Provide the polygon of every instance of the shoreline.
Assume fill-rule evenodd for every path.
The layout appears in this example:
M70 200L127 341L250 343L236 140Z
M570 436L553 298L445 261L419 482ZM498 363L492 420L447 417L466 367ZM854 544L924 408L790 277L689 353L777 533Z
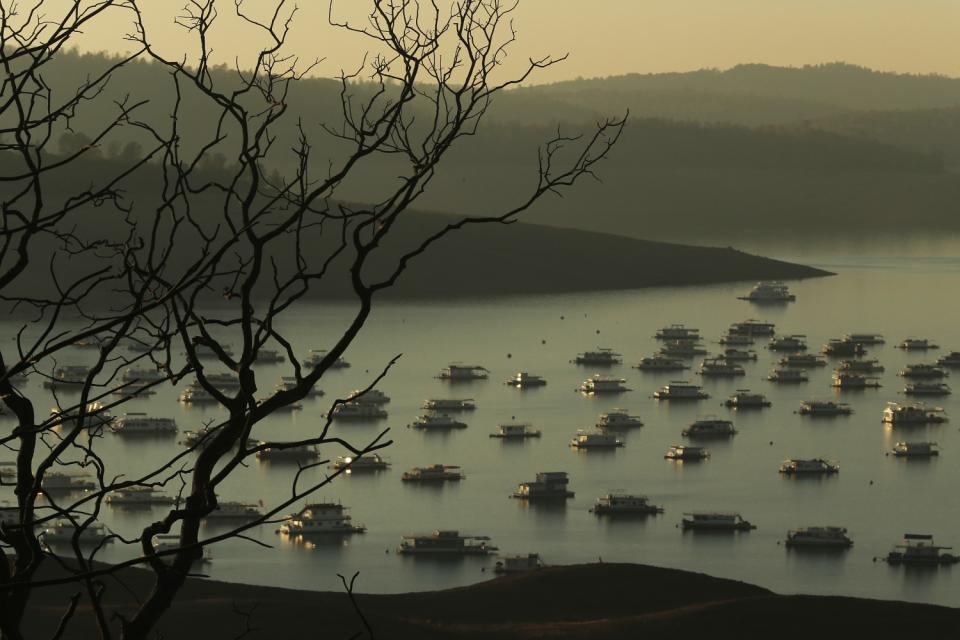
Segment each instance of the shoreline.
M273 638L284 630L315 629L325 638L378 637L405 640L513 638L692 638L721 629L749 638L775 633L777 638L808 638L813 623L820 638L949 637L960 630L960 609L924 604L836 596L782 595L752 584L691 572L639 564L600 563L552 566L446 590L392 594L355 594L353 602L345 592L318 592L247 585L191 578L159 628L165 637L175 634L179 640L238 636L249 628L248 638ZM42 632L59 618L56 614L75 589L56 587L36 592L29 631ZM110 580L106 604L112 611L130 613L133 605L132 596ZM151 585L152 573L139 569L121 571L119 576L133 592L142 593ZM90 609L81 604L77 624L93 632Z

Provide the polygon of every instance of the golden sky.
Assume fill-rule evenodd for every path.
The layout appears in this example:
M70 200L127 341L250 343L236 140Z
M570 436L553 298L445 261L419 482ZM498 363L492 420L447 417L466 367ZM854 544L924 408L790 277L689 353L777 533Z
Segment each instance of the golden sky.
M522 0L514 18L520 39L512 53L514 62L545 53L570 54L568 62L539 76L538 81L639 72L679 71L710 67L725 68L745 61L790 66L841 60L882 70L960 76L960 0ZM303 58L325 58L315 73L328 76L357 65L368 46L362 38L331 30L326 23L327 0L298 0L299 12L290 37L290 50ZM164 45L168 54L190 51L189 43L173 22L173 16L188 0L146 0L154 39ZM219 29L212 33L217 61L230 62L255 39L231 17L233 1L222 2ZM117 13L88 32L81 48L97 50L122 50L130 47L118 37L129 23L128 17ZM369 0L340 0L334 4L337 15L358 17ZM246 0L250 11L263 13L273 0Z

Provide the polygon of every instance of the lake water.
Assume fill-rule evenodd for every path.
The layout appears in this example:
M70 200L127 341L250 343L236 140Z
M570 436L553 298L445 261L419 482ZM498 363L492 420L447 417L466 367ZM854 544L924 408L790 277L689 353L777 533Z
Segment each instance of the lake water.
M547 563L563 564L598 560L648 563L748 581L784 593L838 594L960 605L960 567L913 572L878 562L906 532L933 533L940 544L960 544L960 395L933 401L958 418L944 425L893 431L880 424L885 402L904 399L896 372L909 362L933 361L940 353L960 348L959 243L942 242L901 252L894 242L871 255L870 247L832 249L828 255L777 247L780 254L837 272L837 276L789 283L798 300L789 306L759 308L738 300L750 283L443 303L381 304L347 357L353 367L330 373L321 383L327 398L306 400L303 411L271 417L255 435L263 439L304 437L319 426L330 399L365 384L394 354L405 354L380 388L391 397L388 420L370 424L335 424L335 434L361 443L388 426L394 443L384 454L393 466L383 473L339 478L315 497L348 504L355 520L368 526L366 534L309 545L291 543L265 525L252 533L272 550L239 540L216 546L207 572L215 579L305 589L340 589L336 574L359 572L359 591L395 592L453 587L489 578L494 558L438 562L395 555L401 535L447 528L490 537L504 554L539 552ZM808 384L780 387L764 380L778 356L757 343L759 361L745 363L745 378L702 381L711 399L693 404L658 403L650 394L678 374L644 374L630 367L659 346L652 336L659 327L679 321L700 329L712 352L723 349L714 342L731 323L749 318L775 322L779 333L804 333L814 353L830 338L853 332L881 332L888 343L868 350L886 366L881 389L839 394L856 412L850 417L810 420L794 413L803 399L836 397L830 386L831 367L812 370ZM662 455L694 419L709 414L731 417L740 433L728 441L708 442L713 457L700 464L671 464ZM255 463L237 473L223 488L221 499L273 503L289 494L293 467ZM616 397L587 398L574 390L594 370L569 363L574 354L600 345L612 347L624 354L624 364L608 371L626 378L630 392ZM567 445L578 429L592 426L601 412L625 406L647 425L623 435L627 446L612 452L576 452ZM286 320L285 333L303 350L323 348L349 315L349 306L312 305ZM464 416L469 428L443 435L406 429L427 397L473 397L479 409ZM180 450L175 441L132 441L111 435L98 445L116 473L136 473ZM844 525L856 544L848 552L830 555L789 552L782 545L787 529L812 525ZM533 506L508 498L517 484L547 470L568 471L575 497L561 506ZM689 510L736 510L758 527L747 534L706 536L684 533L676 526ZM613 490L646 494L666 512L646 519L599 519L589 512L596 498ZM176 390L167 389L129 408L176 419L182 432L222 415L217 410L189 408L176 402ZM414 486L399 481L404 469L438 462L462 465L466 480L440 487ZM840 462L840 474L824 479L789 479L778 474L779 463L787 457L822 457ZM452 387L434 377L451 360L481 364L491 371L489 380ZM929 461L895 459L885 453L901 439L938 441L943 454ZM104 523L129 537L163 512L130 512L104 507ZM759 412L735 413L720 405L738 387L764 392L774 405ZM531 422L544 436L518 444L488 438L499 423L515 419ZM521 392L501 383L520 369L546 377L549 385ZM910 354L893 346L907 336L930 337L944 349ZM289 372L280 364L259 368L260 387L267 389ZM106 561L133 556L135 549L114 543L101 557ZM25 387L34 398L43 393L36 380ZM344 452L331 447L323 455L332 459ZM76 364L89 355L77 349Z

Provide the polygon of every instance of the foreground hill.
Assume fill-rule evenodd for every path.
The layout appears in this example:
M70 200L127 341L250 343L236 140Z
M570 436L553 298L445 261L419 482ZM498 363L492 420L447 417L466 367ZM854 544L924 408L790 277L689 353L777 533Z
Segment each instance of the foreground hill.
M161 635L185 640L244 637L253 639L291 636L334 638L386 638L400 640L562 638L677 638L732 637L819 640L862 638L948 638L960 633L960 610L936 606L838 597L783 596L749 584L676 570L625 563L550 567L533 573L500 578L467 587L442 591L386 595L358 595L355 602L366 620L362 620L345 594L298 591L191 579L162 624ZM69 599L70 589L52 588L38 592L30 618L31 630L48 637ZM141 570L128 570L121 576L130 594L110 583L106 599L109 612L126 613L132 608L132 595L149 588L149 576ZM93 637L89 610L82 604L72 637Z

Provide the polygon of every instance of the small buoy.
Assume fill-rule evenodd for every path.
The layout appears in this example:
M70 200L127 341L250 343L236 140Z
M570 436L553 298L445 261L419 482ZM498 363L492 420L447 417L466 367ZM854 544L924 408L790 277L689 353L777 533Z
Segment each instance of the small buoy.
M512 353L508 353L507 356L508 359L512 358Z
M769 444L771 446L775 443L772 441L770 441Z
M546 340L544 339L542 339L541 344L545 345L546 344Z
M600 334L600 330L598 328L596 331L596 334Z
M869 483L871 486L874 485L874 481L872 480L871 479Z
M485 567L481 567L481 572L485 572L486 568Z
M561 320L564 320L565 318L562 314L560 317Z

